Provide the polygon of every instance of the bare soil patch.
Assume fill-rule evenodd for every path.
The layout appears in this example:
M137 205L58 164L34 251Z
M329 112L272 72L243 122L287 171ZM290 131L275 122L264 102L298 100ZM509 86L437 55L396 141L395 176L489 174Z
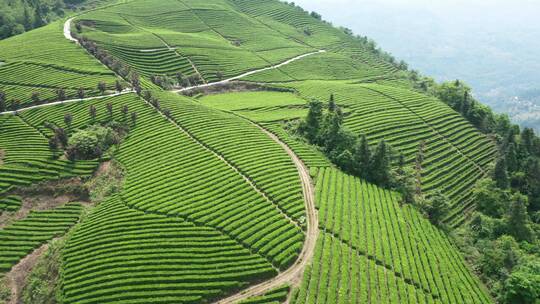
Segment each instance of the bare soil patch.
M39 258L48 248L48 244L45 244L40 247L24 258L16 265L12 268L10 272L6 274L5 278L8 286L11 291L11 297L7 304L23 304L21 295L22 293L22 289L28 276Z
M4 164L4 161L3 160L5 156L5 151L2 149L0 149L0 166Z
M70 202L80 202L84 204L91 204L88 200L88 193L84 188L82 180L79 178L68 179L48 182L17 189L9 193L18 195L22 197L22 206L17 212L11 213L3 212L0 216L0 228L7 226L11 222L25 218L33 210L39 211L42 210L49 210L63 205Z

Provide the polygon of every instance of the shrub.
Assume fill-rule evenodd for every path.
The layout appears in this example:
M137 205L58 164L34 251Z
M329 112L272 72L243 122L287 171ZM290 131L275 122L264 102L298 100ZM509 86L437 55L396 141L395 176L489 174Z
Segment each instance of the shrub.
M92 159L97 157L102 153L98 148L98 144L99 142L96 134L88 131L83 130L75 133L69 138L68 143L68 148L67 150L68 158L72 160L79 159Z

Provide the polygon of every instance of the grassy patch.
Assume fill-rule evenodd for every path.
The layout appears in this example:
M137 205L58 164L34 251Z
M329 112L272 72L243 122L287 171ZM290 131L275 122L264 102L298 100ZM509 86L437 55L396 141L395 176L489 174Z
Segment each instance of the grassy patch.
M125 170L118 161L113 160L103 163L94 177L88 181L85 185L89 192L89 196L91 201L95 203L101 202L107 197L112 194L121 191L124 182Z
M57 239L50 242L49 247L39 259L26 280L22 293L23 303L33 303L48 304L57 303L56 296L56 291L58 284L61 253L65 245L65 239Z

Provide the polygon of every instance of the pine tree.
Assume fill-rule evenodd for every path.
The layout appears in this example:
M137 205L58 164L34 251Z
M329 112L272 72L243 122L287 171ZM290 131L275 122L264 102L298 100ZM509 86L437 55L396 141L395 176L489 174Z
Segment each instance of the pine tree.
M507 168L509 172L514 172L518 170L519 170L519 163L517 149L515 144L513 143L509 143L507 149L506 155L505 156L506 160Z
M70 113L66 113L64 116L64 121L67 127L70 128L71 126L72 120L73 122L73 117Z
M98 89L102 95L104 94L107 88L107 86L105 82L101 81L100 81L97 86Z
M494 171L494 178L498 187L502 189L507 189L509 185L509 181L507 172L507 168L506 161L504 157L500 157L496 163Z
M24 5L23 16L23 24L26 31L28 31L32 29L35 22L32 20L32 16L27 5Z
M323 106L321 102L316 100L314 100L309 103L309 110L305 122L305 130L306 136L310 143L317 143L317 139L319 136L322 118L323 118Z
M95 120L96 119L97 111L96 107L94 105L90 105L89 110L89 114L92 120Z
M341 153L340 153L336 160L339 167L344 171L348 173L352 173L354 165L354 158L351 152L347 149L346 149Z
M371 150L366 135L362 134L354 150L354 164L355 162L354 170L356 174L366 179L369 179L370 174Z
M4 92L2 91L0 91L0 112L2 112L6 111L6 96Z
M334 95L332 94L331 93L329 100L328 106L328 110L331 112L334 112L336 109L336 104L334 99Z
M122 83L118 80L116 80L115 84L115 88L118 93L122 92L123 88L123 87Z
M378 185L385 186L389 185L390 177L390 159L389 150L387 145L384 139L379 142L379 143L372 158L370 168L370 172L372 179L372 181Z
M527 211L528 201L527 197L519 193L515 193L512 197L510 206L507 217L507 225L509 233L513 236L519 241L531 241L533 236Z

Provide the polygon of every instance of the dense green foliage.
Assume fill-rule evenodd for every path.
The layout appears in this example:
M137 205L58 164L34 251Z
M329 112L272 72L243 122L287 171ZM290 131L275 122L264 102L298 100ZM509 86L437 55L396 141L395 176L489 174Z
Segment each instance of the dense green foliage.
M300 122L296 131L305 136L309 143L320 147L325 152L329 159L345 172L354 174L383 187L389 187L394 184L391 168L391 162L393 161L392 150L386 143L384 139L380 141L375 149L370 146L365 135L355 136L343 127L343 114L341 108L335 104L333 95L332 94L325 110L322 102L314 100L309 105L309 111L306 117L305 121Z

